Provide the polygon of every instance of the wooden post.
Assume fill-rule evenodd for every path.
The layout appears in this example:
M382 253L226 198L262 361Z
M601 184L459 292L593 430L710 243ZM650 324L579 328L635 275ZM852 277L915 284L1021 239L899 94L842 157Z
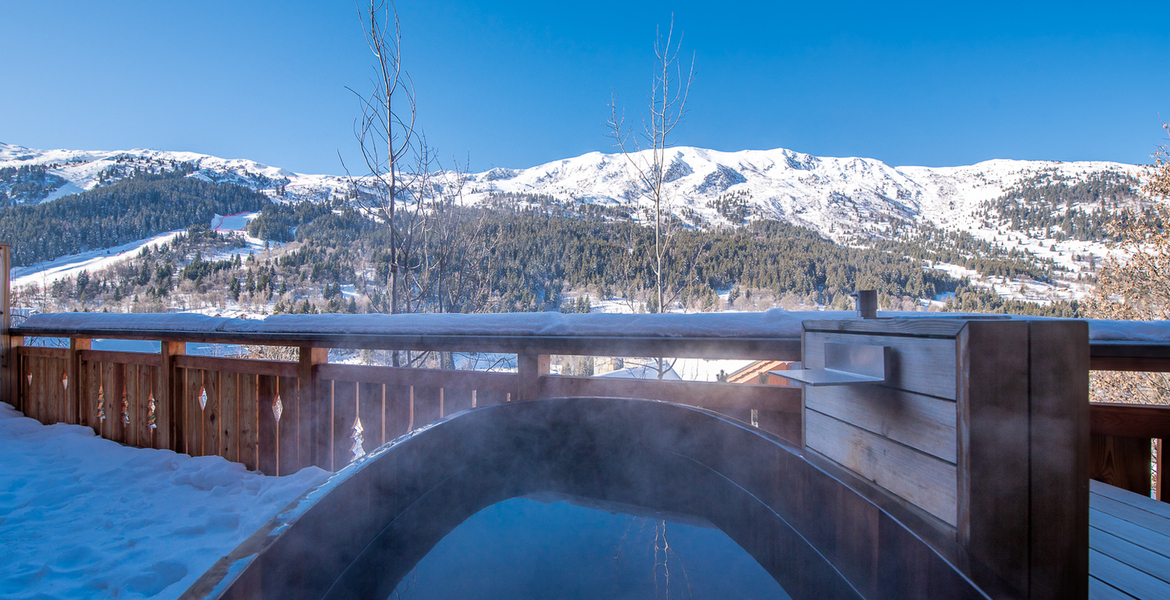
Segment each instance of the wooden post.
M19 409L19 388L18 381L20 369L15 350L23 343L23 336L18 342L13 339L9 331L11 323L10 288L10 275L11 271L10 256L10 246L6 244L0 244L0 350L3 354L0 358L0 370L3 374L0 378L0 387L3 391L3 400Z
M185 343L162 341L160 350L161 354L161 363L158 374L156 401L156 415L155 448L182 451L181 439L184 414L182 378L174 366L174 356L185 354Z
M305 466L312 464L329 470L331 463L331 412L328 404L331 399L319 393L319 383L315 366L328 363L328 348L315 348L304 346L299 348L298 373L298 398L300 403L299 412L300 416L298 441L301 445L298 453L301 457L301 464Z
M71 338L66 368L67 384L65 391L65 422L71 424L77 424L81 423L80 417L82 409L83 396L80 373L80 352L91 348L92 340ZM94 399L84 399L88 402Z
M928 537L940 533L959 544L971 557L1022 596L1036 600L1088 598L1088 578L1089 366L1088 326L1084 321L1051 321L931 319L878 319L804 322L803 350L806 369L826 369L826 346L831 343L886 347L890 360L884 385L804 387L804 449L809 458L858 478L859 489L877 504L899 513Z
M531 400L539 397L540 383L540 377L550 374L550 356L545 354L540 355L520 354L517 361L519 381L519 400Z
M1170 501L1170 484L1167 483L1165 468L1166 464L1165 455L1166 457L1165 446L1168 438L1162 438L1156 441L1155 465L1156 477L1156 482L1155 495L1156 499L1165 502Z

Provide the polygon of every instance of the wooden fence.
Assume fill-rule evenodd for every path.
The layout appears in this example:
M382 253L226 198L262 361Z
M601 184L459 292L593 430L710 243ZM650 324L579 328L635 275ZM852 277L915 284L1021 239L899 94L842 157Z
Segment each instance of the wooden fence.
M359 456L403 434L459 411L508 401L581 395L654 399L708 408L753 424L798 445L800 438L800 389L780 386L560 376L549 373L550 355L565 348L551 341L544 348L523 342L541 354L518 354L518 372L499 372L388 367L328 363L328 347L298 346L298 362L185 355L185 342L173 339L174 332L155 332L162 351L153 353L92 350L91 340L70 332L37 332L38 336L54 335L70 340L68 349L25 345L19 328L10 335L9 396L20 411L42 422L79 424L92 428L97 435L131 446L168 449L194 456L217 455L267 474L284 475L310 465L337 471ZM629 340L614 339L611 344L596 341L583 352L592 356L623 349ZM796 360L792 344L786 342L767 354L777 359ZM436 351L459 350L449 342L435 342L425 349ZM515 347L521 340L500 339L500 347ZM748 341L753 347L732 354L754 354L759 341ZM694 353L694 340L690 340L678 351ZM280 341L268 338L262 342L271 345ZM716 343L726 352L727 340ZM199 338L215 341L209 333Z
M398 436L460 410L513 400L576 396L628 397L660 400L707 408L759 427L799 446L803 430L801 389L781 386L558 376L548 372L551 355L620 356L676 356L719 359L801 360L801 340L774 338L640 338L617 336L377 336L333 335L321 332L293 336L222 334L211 331L88 331L9 328L8 319L0 319L0 345L4 350L2 397L27 415L47 424L59 422L86 425L103 437L133 446L170 449L195 456L218 455L269 474L287 474L309 465L337 471L358 455ZM1159 477L1151 490L1149 472L1164 473L1165 452L1151 453L1153 441L1170 439L1170 407L1092 404L1090 477L1127 489L1169 501L1167 477ZM345 365L328 363L329 348L361 348L443 352L464 351L516 354L518 371L509 373ZM1170 372L1170 344L1091 342L1090 370ZM295 347L299 358L296 362L232 359L186 355L186 343L194 341ZM91 350L93 337L156 340L162 344L158 353ZM68 347L54 349L25 344L26 338L53 337L68 340ZM0 311L9 312L6 294Z

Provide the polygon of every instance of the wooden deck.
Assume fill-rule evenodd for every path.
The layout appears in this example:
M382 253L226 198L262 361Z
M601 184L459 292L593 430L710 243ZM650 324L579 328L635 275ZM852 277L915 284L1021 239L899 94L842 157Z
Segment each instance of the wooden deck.
M1170 599L1170 503L1162 502L1092 480L1090 498L1090 598L1097 600L1128 599L1157 600Z

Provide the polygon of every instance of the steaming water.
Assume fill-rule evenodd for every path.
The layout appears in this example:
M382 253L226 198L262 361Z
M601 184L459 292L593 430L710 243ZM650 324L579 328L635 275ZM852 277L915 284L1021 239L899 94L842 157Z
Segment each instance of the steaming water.
M398 585L389 598L419 600L461 598L500 599L543 598L574 599L614 598L621 599L789 598L776 581L749 555L721 530L584 507L564 502L543 503L527 498L512 498L481 510L446 535Z

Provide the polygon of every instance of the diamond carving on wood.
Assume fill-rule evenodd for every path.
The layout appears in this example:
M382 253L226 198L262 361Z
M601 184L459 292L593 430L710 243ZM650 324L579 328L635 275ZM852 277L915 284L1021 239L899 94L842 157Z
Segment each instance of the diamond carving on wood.
M123 392L122 401L122 414L123 416L122 421L123 425L129 425L130 421L128 406L128 400Z
M278 423L280 421L283 411L283 407L281 399L278 393L274 401L272 408L275 419Z
M62 377L62 384L64 389L68 389L68 378L67 374L63 372Z
M157 429L156 405L152 392L149 398L149 406L148 421L150 429Z
M352 435L353 443L351 447L351 452L353 456L352 460L356 460L367 454L364 450L363 428L361 423L360 418L356 418L353 427L353 431Z
M97 398L98 410L98 416L99 420L106 420L105 404L104 387L99 386L98 399Z
M32 376L31 372L29 372L26 377L27 379L28 385L31 386Z
M201 410L205 409L207 402L207 395L205 389L201 387L200 394L198 400Z

